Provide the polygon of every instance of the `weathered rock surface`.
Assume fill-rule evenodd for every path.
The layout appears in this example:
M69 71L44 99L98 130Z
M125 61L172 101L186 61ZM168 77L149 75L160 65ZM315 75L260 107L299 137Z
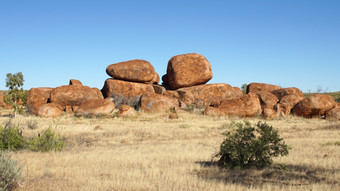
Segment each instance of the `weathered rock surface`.
M261 104L262 109L268 108L270 109L274 109L272 108L276 105L275 104L279 102L279 100L274 94L264 91L262 92L258 92L257 94L259 97Z
M277 117L277 113L274 109L270 108L264 108L263 111L263 116L267 119L275 119Z
M220 102L224 100L232 99L241 97L243 95L241 90L240 89L236 89L231 86L227 84L220 83L218 84L207 84L194 86L185 88L181 88L177 90L179 96L178 98L182 101L187 104L199 106L208 106L210 103L215 102Z
M75 111L75 113L80 114L86 114L84 115L91 114L95 115L102 114L110 114L115 108L115 104L112 102L106 99L91 99L89 100L84 100Z
M271 92L273 94L281 100L284 96L291 95L295 95L301 98L304 98L304 93L303 95L302 91L297 88L293 87L289 87L291 88L284 88L275 90Z
M153 86L155 93L163 95L164 94L166 90L165 87L158 85L153 84L152 86Z
M62 112L61 107L59 104L53 103L47 103L42 105L38 108L37 113L37 115L43 117L51 117L53 118L61 116Z
M78 80L74 79L70 79L69 85L76 85L83 86L83 84Z
M335 107L332 109L328 111L326 111L326 113L325 118L328 119L336 120L340 120L340 103L336 103Z
M288 116L291 112L291 109L299 102L303 99L303 97L295 95L287 95L283 97L282 97L280 101L280 103L283 108L283 112L284 116Z
M146 83L151 84L159 84L160 80L160 77L158 73L156 71L153 78L150 82L146 82Z
M281 87L276 85L274 85L263 83L250 83L247 87L247 93L252 92L258 94L256 93L263 92L268 92L270 93L275 90L280 89L281 89Z
M136 112L135 112L134 108L130 107L132 106L126 105L121 105L119 109L119 116L124 117L131 117L135 116Z
M144 94L141 99L141 110L152 113L155 112L166 112L170 111L171 108L177 108L179 107L179 103L177 99L162 95L153 93L153 94L148 93L150 94Z
M114 103L118 109L121 105L129 105L133 107L138 110L139 108L141 95L148 93L155 93L154 89L151 84L140 83L130 82L119 80L111 79L107 79L102 90L102 92L105 98L110 97L114 99Z
M102 90L102 92L105 98L107 97L111 97L113 93L114 94L119 94L129 97L139 96L146 93L153 93L155 92L154 89L151 84L138 83L130 82L119 80L111 79L107 79Z
M103 96L100 91L96 88L91 88L87 86L67 85L63 86L61 86L56 88L51 91L51 97L50 99L51 103L57 103L63 107L70 106L79 106L83 101L93 99L103 99Z
M53 88L31 88L27 96L27 107L28 111L36 115L38 111L39 107L47 103L50 97Z
M323 116L326 112L330 110L336 106L336 102L335 102L333 97L329 95L321 94L315 94L313 95L308 97L302 100L298 103L295 106L292 110L295 115L299 116L308 117Z
M224 115L231 116L248 117L252 117L260 115L262 113L260 101L257 95L253 93L249 93L249 94L244 95L240 98L233 99L229 100L225 100L221 102L221 104L217 107L207 107L204 112L207 115Z
M106 73L110 76L116 79L129 81L134 82L149 82L153 80L156 73L153 66L147 61L138 59L134 59L136 60L131 60L123 62L121 62L109 65L106 69Z
M167 74L162 77L163 82L169 85L171 89L175 90L175 89L203 84L209 81L213 76L210 63L208 61L205 57L199 54L195 53L190 53L192 54L188 54L178 55L173 57L169 60L167 68Z

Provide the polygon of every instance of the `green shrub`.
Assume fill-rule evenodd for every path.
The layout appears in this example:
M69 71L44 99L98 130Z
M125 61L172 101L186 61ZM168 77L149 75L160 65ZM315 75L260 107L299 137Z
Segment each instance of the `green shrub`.
M234 131L225 133L226 138L220 146L220 153L216 156L220 156L219 164L222 164L224 167L233 169L234 168L256 168L260 169L268 167L272 164L272 157L283 156L288 155L289 151L289 147L285 143L282 138L279 137L278 131L273 129L273 127L266 124L267 123L258 122L254 128L250 123L245 121L245 122L236 123L232 123L232 126L236 126L236 129Z
M47 130L40 135L40 134L27 142L29 142L29 149L33 151L38 151L47 152L52 150L57 151L61 151L63 148L64 144L60 137L53 132L49 127Z
M4 151L0 150L0 190L13 190L17 188L21 179L21 168L18 166L17 161L11 160L10 155Z
M25 139L22 137L22 133L20 131L18 127L11 126L5 127L0 126L0 148L1 150L5 150L6 149L15 151L21 149L22 149L25 147L26 143Z

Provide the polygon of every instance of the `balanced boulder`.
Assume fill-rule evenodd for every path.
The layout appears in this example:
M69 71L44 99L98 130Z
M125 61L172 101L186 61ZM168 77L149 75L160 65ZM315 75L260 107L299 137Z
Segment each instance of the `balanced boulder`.
M61 105L62 107L66 108L66 106L79 106L83 101L93 99L103 99L103 96L98 88L91 88L87 86L69 85L64 85L66 86L61 86L56 88L51 91L51 95L50 102L53 103L57 103Z
M109 100L105 99L91 99L89 100L84 100L75 111L75 113L80 114L86 114L84 115L90 114L94 115L103 114L110 114L115 108L115 104Z
M209 81L213 76L211 66L208 60L203 56L199 54L195 53L190 53L192 54L188 54L178 55L173 57L169 60L167 68L167 74L162 77L164 83L169 85L171 89L175 90L175 89L203 84Z
M257 83L253 82L255 83L250 83L247 87L247 93L252 92L258 94L256 93L263 92L269 92L269 93L275 90L280 89L281 89L281 87L276 85L274 85L263 83Z
M136 60L131 60L123 62L121 62L109 65L106 69L107 74L115 79L124 80L134 82L149 82L153 80L156 74L156 73L153 66L147 61L138 59L134 59Z
M43 117L51 117L53 118L61 116L62 112L62 111L61 107L62 108L59 104L53 103L48 103L41 105L37 111L37 115Z
M165 96L158 94L154 94L156 93L150 94L144 94L141 99L141 110L148 112L154 113L155 112L165 112L170 111L171 108L177 108L179 107L179 103L177 99L166 96Z
M335 102L333 97L329 95L321 94L315 94L313 95L308 97L302 100L294 106L293 110L292 110L295 115L299 116L308 117L323 116L326 112L330 110L336 106L336 102Z
M31 88L27 96L27 107L28 111L34 114L37 114L39 107L47 103L50 98L53 88Z
M229 100L225 100L221 102L221 104L216 107L207 107L204 112L204 114L209 115L224 115L231 116L248 117L252 117L260 115L262 111L260 101L257 95L253 93L249 93L249 94L244 95L240 98L233 99Z

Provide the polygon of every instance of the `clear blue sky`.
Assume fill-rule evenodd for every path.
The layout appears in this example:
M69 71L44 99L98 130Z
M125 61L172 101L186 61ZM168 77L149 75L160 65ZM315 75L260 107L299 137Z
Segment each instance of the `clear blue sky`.
M169 1L127 0L123 1L95 0L91 1L35 0L0 0L0 89L7 89L5 85L6 73L22 72L25 80L24 88L29 89L33 87L55 87L68 84L69 79L79 79L85 85L101 89L107 76L105 69L109 64L134 59L144 59L150 61L160 75L165 74L168 60L175 55L195 52L203 55L211 62L214 78L208 83L225 83L240 87L243 83L260 82L274 84L284 87L299 87L303 92L314 91L319 87L329 91L340 91L340 0L273 0L261 1L257 0L227 1L199 1L173 0Z

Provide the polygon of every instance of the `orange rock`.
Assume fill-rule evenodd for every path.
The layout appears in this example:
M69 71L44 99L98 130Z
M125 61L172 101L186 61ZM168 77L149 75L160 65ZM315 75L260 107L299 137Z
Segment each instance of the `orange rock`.
M84 100L75 111L78 114L91 114L95 115L102 114L110 114L115 108L115 104L112 102L108 100L104 99L91 99L89 100Z
M74 79L70 79L69 85L76 85L83 86L83 84L78 80Z
M263 111L263 116L268 119L275 119L277 116L277 114L275 110L271 108L264 108Z
M335 107L332 109L328 111L326 111L326 113L325 118L327 119L340 120L340 106L336 106L338 107Z
M51 103L57 103L61 105L61 106L65 108L67 106L79 106L83 101L93 99L103 99L103 96L100 91L96 88L91 88L87 86L67 85L63 86L61 86L56 88L51 91L51 97L50 99Z
M152 84L154 85L152 85L155 92L155 93L163 95L164 94L166 90L165 87L158 85Z
M217 107L207 107L204 113L208 115L224 115L231 116L248 117L252 117L260 115L262 113L260 101L257 95L253 93L249 93L249 94L244 95L240 98L233 99L227 100L222 101L220 105Z
M209 81L213 76L210 63L208 61L205 57L201 55L196 53L191 53L193 54L188 54L178 55L171 58L168 63L167 69L167 73L165 77L163 75L163 82L169 85L171 89L175 89L203 84Z
M111 79L107 79L105 82L102 92L105 98L113 96L111 95L114 94L120 94L125 96L126 97L130 97L139 96L146 93L154 93L154 90L152 86L153 85L141 83L128 82L120 80Z
M131 60L123 62L121 62L109 65L106 69L106 73L110 76L116 79L124 80L134 82L149 82L153 80L156 73L153 66L147 61L143 60L135 59L137 60Z
M295 95L287 95L283 97L280 101L281 104L284 109L284 115L287 116L291 113L291 109L299 102L303 99L303 97Z
M210 103L215 102L220 102L224 100L232 99L240 97L244 95L239 91L231 86L227 84L220 83L218 84L207 84L194 86L185 88L181 88L177 90L179 97L180 100L187 104L199 106L208 106Z
M53 103L49 103L45 104L39 107L39 109L37 111L37 115L43 117L51 117L53 118L61 116L62 112L61 107L59 104Z
M160 77L158 73L156 71L153 78L151 81L145 83L152 84L157 84L155 85L159 84L160 80Z
M304 98L304 94L299 89L294 87L289 87L291 88L284 88L275 90L270 93L274 94L280 101L284 96L291 95L295 95L303 99Z
M335 102L333 97L329 95L321 94L315 94L313 95L308 97L302 100L297 104L295 106L292 111L295 115L300 116L306 117L323 116L326 112L330 110L336 106L336 102Z
M273 109L274 106L278 101L279 103L279 99L273 94L268 92L262 91L264 92L258 92L257 94L259 97L261 104L261 108L264 109L266 108Z
M52 92L53 88L31 88L29 91L27 98L27 107L28 111L36 115L39 108L39 107L47 103L50 97L51 93L51 90Z
M148 112L165 112L170 111L171 108L177 108L179 107L179 103L177 99L162 95L158 94L150 94L150 93L142 96L141 101L141 110Z
M135 112L134 108L130 107L132 106L126 105L122 105L119 109L119 115L122 117L131 117L135 116L136 112Z
M250 83L247 87L247 93L251 92L256 93L263 92L267 92L271 93L273 91L278 89L282 89L281 88L280 86L274 85L263 83Z

